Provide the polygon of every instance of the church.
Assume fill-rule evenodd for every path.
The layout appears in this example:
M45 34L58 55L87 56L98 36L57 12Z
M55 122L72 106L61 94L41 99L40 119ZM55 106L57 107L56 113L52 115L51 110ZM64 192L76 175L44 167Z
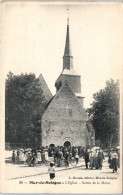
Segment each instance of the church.
M41 119L41 140L42 146L80 146L85 147L88 145L94 146L95 142L95 133L91 123L87 116L85 109L83 104L84 98L81 93L81 76L74 70L73 61L73 57L71 51L70 45L69 26L69 20L68 18L67 24L67 28L65 48L64 52L63 61L63 69L61 73L57 79L55 83L56 91L56 93L53 97L50 92L50 91L47 86L43 79L42 75L38 78L42 80L41 81L45 83L45 87L44 92L48 98L48 104L46 105L46 109Z

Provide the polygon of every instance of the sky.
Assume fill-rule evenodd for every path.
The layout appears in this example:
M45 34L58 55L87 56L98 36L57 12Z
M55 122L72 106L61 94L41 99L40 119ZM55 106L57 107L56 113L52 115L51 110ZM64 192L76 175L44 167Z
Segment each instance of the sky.
M90 107L90 105L93 101L93 94L105 87L106 80L110 80L112 78L115 80L122 79L123 53L123 4L120 2L98 2L64 3L55 3L29 2L2 2L2 60L2 73L5 79L8 72L10 71L17 75L23 73L34 73L37 77L42 74L52 93L54 95L56 91L54 85L63 68L63 57L65 44L67 25L67 9L69 8L70 39L73 58L73 66L77 73L81 75L82 94L85 98L85 108Z

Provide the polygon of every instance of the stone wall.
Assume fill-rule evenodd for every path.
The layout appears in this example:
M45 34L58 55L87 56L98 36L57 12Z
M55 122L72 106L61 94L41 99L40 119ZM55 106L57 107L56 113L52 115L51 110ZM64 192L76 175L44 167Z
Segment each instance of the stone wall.
M80 103L75 95L72 91L68 84L69 83L64 83L64 84L60 89L52 100L44 114L43 114L41 123L42 133L42 145L44 146L48 146L51 144L55 144L56 146L60 145L64 145L64 141L68 141L72 144L70 145L79 146L85 146L89 144L90 140L88 132L86 125L86 114Z

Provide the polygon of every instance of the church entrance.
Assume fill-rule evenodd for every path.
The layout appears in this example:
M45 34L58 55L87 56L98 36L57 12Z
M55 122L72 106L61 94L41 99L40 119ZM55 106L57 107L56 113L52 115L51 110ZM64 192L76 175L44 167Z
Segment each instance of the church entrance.
M64 146L68 148L70 145L71 147L71 143L69 141L65 141L67 142L64 142Z
M54 144L50 144L51 149L55 148L55 145Z

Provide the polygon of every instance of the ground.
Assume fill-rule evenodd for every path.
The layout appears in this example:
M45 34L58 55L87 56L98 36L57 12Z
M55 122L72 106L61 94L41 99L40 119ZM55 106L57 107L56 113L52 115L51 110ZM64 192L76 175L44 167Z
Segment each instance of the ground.
M48 172L49 165L48 164L38 165L35 167L30 167L26 164L12 164L11 157L12 151L6 152L5 175L5 182L2 182L2 186L4 193L57 193L82 193L86 194L88 193L99 194L103 193L104 194L121 194L121 186L122 184L121 171L119 168L117 173L113 173L109 166L108 162L108 158L105 158L102 170L96 170L86 169L84 159L80 159L80 163L76 166L72 164L73 165L68 168L64 167L63 168L59 167L55 167L56 173L55 171L55 176L54 180L50 180Z
M55 180L60 181L61 181L61 178L66 181L69 180L74 179L75 181L75 183L79 176L81 181L91 182L89 181L93 179L95 180L96 178L100 180L101 181L103 180L104 182L104 176L105 178L116 177L118 180L119 176L119 168L117 173L112 173L112 169L109 168L108 160L106 157L103 163L103 167L102 170L98 170L92 169L94 170L88 169L88 171L85 167L85 164L84 159L80 159L80 161L78 165L77 166L73 165L68 168L64 167L63 168L55 167L56 173L56 175ZM48 171L49 164L38 165L35 167L30 167L26 164L12 164L11 159L11 152L9 151L10 152L6 152L6 179L8 180L31 181L29 180L38 181L45 181L49 180L49 176ZM99 178L96 177L101 177Z

